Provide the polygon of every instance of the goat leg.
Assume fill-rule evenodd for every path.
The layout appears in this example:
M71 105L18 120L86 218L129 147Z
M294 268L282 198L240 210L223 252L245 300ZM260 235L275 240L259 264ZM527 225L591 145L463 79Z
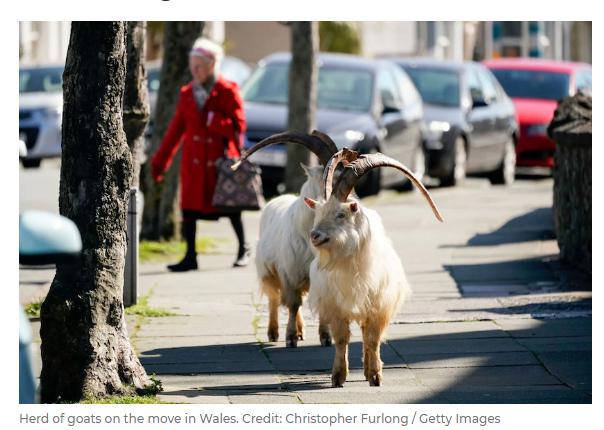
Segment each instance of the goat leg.
M322 346L331 346L332 342L332 340L331 335L329 330L329 326L324 317L320 315L319 320L319 326L318 330L319 334L320 342Z
M342 387L348 375L348 346L350 338L350 321L343 319L332 320L330 326L335 346L335 355L332 370L332 387Z
M381 339L388 321L377 318L379 319L371 319L365 322L362 326L364 358L364 368L365 376L368 381L370 386L380 386L382 382L383 377L382 373L383 363L380 356L380 347Z

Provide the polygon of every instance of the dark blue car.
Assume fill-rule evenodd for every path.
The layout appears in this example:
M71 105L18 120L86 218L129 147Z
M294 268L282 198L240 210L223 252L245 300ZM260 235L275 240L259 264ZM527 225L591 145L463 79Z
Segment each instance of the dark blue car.
M382 152L406 164L421 177L424 171L424 153L422 147L422 105L421 98L407 75L393 63L385 60L372 60L350 55L321 53L318 58L318 86L316 120L317 128L331 137L339 148L346 146L364 153ZM288 53L278 53L261 60L258 67L243 86L243 93L248 129L246 137L246 148L265 138L287 129L289 64L292 56ZM251 157L262 168L263 184L267 197L283 191L284 173L287 155L285 145L274 145L259 151ZM365 181L356 188L360 196L378 193L382 186L404 185L406 179L392 169L376 169L367 175Z
M518 128L514 105L503 89L489 70L481 64L473 62L455 62L430 59L409 58L394 60L411 78L422 97L424 105L425 134L425 146L427 157L427 175L440 179L441 185L455 185L463 181L467 174L486 176L495 184L508 184L513 182L515 174L515 146L518 140Z

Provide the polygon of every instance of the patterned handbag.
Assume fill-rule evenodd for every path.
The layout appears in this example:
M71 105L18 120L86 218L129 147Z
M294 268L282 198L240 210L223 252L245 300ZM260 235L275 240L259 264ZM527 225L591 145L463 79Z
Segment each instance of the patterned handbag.
M220 211L229 212L237 212L243 210L261 210L265 203L263 193L260 168L248 160L244 160L235 172L231 168L236 160L226 157L217 160L216 163L218 174L217 182L212 201L212 205Z

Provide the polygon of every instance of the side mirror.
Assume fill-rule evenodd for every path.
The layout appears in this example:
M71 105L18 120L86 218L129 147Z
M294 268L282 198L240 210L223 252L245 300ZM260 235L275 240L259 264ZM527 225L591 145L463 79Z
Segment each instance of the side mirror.
M488 106L488 104L484 97L483 92L477 89L471 89L472 108L474 109L475 108Z
M67 263L76 261L79 257L82 249L82 243L79 231L74 222L63 216L46 212L31 210L22 213L19 218L19 264L34 265L40 265L56 263Z
M400 113L401 111L402 110L398 107L394 106L387 106L385 105L382 110L382 115L392 113Z

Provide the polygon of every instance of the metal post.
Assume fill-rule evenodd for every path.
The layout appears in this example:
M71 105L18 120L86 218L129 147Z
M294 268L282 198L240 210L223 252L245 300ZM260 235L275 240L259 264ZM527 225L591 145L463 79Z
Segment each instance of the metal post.
M132 306L137 303L138 260L138 229L137 214L138 210L137 199L138 188L130 188L127 221L127 249L124 278L123 299L124 307Z

